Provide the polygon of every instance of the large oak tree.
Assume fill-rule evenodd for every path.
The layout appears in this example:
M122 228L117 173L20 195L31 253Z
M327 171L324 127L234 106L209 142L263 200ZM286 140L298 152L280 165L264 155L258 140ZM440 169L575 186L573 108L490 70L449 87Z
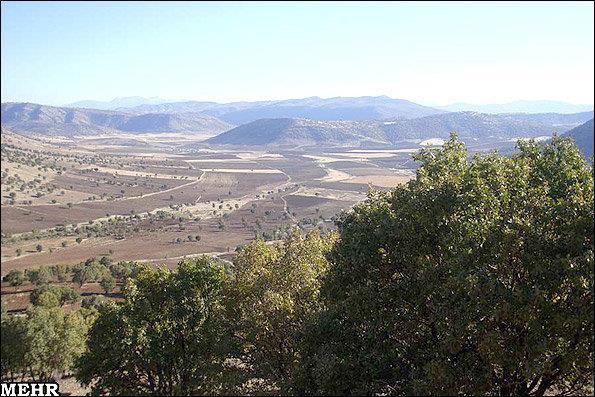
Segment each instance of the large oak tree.
M389 192L375 192L341 219L339 226L341 238L333 253L333 262L322 290L324 309L310 330L301 373L295 383L295 390L304 393L344 394L453 394L543 395L546 391L561 394L584 392L593 379L593 171L570 140L555 137L546 145L525 141L511 158L495 154L469 157L464 144L454 136L440 149L423 149L416 157L421 163L416 179Z

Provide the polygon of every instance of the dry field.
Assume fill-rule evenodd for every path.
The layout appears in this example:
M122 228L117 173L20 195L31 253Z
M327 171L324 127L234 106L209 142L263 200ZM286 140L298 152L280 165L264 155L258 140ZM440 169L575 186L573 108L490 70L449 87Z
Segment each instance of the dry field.
M168 146L168 136L137 136L144 144L126 146L123 141L132 138L123 136L113 140L83 139L77 142L54 139L32 139L4 131L2 135L2 275L13 269L28 269L57 264L75 264L92 257L109 256L115 261L130 260L174 266L180 259L207 253L228 260L238 247L258 237L268 240L279 239L291 232L292 228L329 230L335 228L334 219L342 211L363 200L370 186L387 189L414 177L414 172L406 167L411 149L386 151L338 150L298 151L233 150L217 148L185 149L183 138Z

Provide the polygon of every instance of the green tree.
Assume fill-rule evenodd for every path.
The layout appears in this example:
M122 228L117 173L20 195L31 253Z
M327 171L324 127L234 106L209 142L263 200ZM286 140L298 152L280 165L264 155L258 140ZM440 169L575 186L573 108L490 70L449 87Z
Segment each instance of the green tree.
M299 358L299 348L305 325L319 311L319 291L322 277L328 266L326 256L336 239L336 235L322 237L316 232L311 232L304 237L296 232L281 243L268 245L261 239L246 245L234 259L233 276L227 295L228 317L231 321L231 331L241 346L242 357L254 371L252 375L269 381L271 386L285 390L290 383L295 370L295 365Z
M77 301L81 296L73 289L66 286L55 286L47 284L44 284L33 291L30 296L30 300L33 305L51 307L63 306L65 303Z
M98 282L105 277L110 274L109 270L105 266L100 264L96 259L92 258L79 265L74 269L73 282L77 283L81 286L86 283L93 282Z
M369 198L339 219L340 240L332 254L333 265L330 269L321 294L325 308L309 330L295 390L304 393L349 394L473 394L536 395L585 392L584 387L593 381L593 172L571 141L555 137L550 144L520 143L518 152L508 158L495 154L470 159L463 144L453 137L440 149L423 149L416 158L421 164L415 180L388 193L370 191Z
M119 263L112 264L108 267L112 276L119 280L123 282L127 280L127 279L131 277L135 277L138 271L138 265L134 262L117 262Z
M16 270L11 270L10 272L5 275L2 279L2 281L7 282L12 286L19 286L23 284L27 279L23 273L22 271Z
M60 264L61 265L56 265L55 264L53 274L57 277L58 281L62 282L66 281L69 270L66 265Z
M29 281L34 284L38 285L47 284L50 280L52 275L50 269L47 267L43 266L35 270L27 270L26 275Z
M80 298L80 294L72 288L70 287L65 286L61 286L60 289L60 298L59 296L60 305L62 306L66 303L72 303L78 301Z
M26 371L26 366L25 355L27 347L27 342L25 337L26 329L26 320L22 317L9 315L3 302L2 301L1 324L1 370L2 380L14 381Z
M35 299L35 303L31 302L36 306L39 306L47 308L54 308L60 306L59 296L52 291L46 290L40 293Z
M27 349L25 357L29 374L34 381L49 381L57 374L61 374L72 369L74 362L85 350L86 335L94 316L80 310L71 314L66 314L62 309L55 307L32 306L28 309L25 336L27 340Z
M209 258L203 257L180 262L176 273L164 268L142 267L136 278L130 279L124 291L124 302L120 305L111 304L99 306L99 316L89 334L88 351L79 359L77 379L85 385L92 387L93 393L122 394L134 395L139 394L177 395L208 394L214 391L213 379L220 373L224 354L217 349L227 344L220 340L227 337L220 327L221 293L226 276L223 267Z
M107 256L102 256L99 261L100 264L107 267L111 266L112 262L110 258Z
M105 293L109 293L109 292L113 291L116 286L116 281L114 277L110 274L109 274L105 276L104 276L100 282L100 286L104 289Z
M97 308L102 305L107 303L108 299L101 295L90 295L92 296L87 296L83 298L81 302L81 306L84 308L90 309Z

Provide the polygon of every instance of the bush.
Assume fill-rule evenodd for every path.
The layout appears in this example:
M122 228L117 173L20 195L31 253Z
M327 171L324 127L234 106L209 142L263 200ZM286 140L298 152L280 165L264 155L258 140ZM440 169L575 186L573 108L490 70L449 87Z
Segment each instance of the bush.
M104 276L100 282L100 286L104 289L105 293L108 293L112 291L116 286L116 281L114 277L110 274Z
M74 270L73 281L77 283L81 286L86 283L91 282L98 282L110 274L110 273L106 266L103 265L94 258L91 258L85 262L76 266Z
M103 305L110 301L102 295L89 295L91 296L86 296L82 299L81 304L82 307L88 309L95 309L102 305Z

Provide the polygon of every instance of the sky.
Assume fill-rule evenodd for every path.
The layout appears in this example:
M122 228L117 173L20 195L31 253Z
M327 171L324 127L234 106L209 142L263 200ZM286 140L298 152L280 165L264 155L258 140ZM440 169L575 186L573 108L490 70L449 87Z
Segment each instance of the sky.
M117 3L39 2L1 2L1 101L25 101L53 105L61 105L84 99L110 100L116 97L139 96L181 100L210 100L220 102L289 98L382 95L435 105L463 102L480 104L508 102L514 100L558 100L579 104L592 104L594 93L594 35L593 2L501 3L423 3L413 2L345 3L337 2L255 3L121 2Z

